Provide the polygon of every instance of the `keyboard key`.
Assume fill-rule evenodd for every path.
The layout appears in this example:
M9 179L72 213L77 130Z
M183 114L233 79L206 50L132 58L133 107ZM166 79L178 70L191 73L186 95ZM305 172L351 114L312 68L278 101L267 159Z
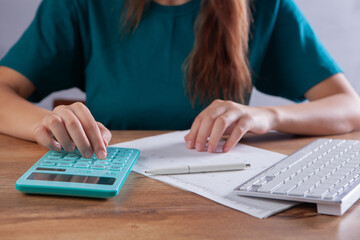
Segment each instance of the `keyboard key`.
M297 187L299 188L292 189L288 194L288 195L297 197L304 196L306 192L307 193L309 190L309 188L303 187Z
M327 188L322 188L318 187L320 188L315 188L310 192L307 194L306 195L307 197L314 198L321 198L325 196L329 191Z
M290 186L284 184L282 185L275 190L273 191L272 192L276 194L286 194L292 190L292 189L296 188L296 185Z
M280 185L284 183L283 179L276 179L266 184L260 185L261 187L258 189L257 190L258 192L267 193L268 193L274 190L278 187L280 187Z
M327 196L324 196L324 199L330 200L336 197L338 193L336 192L330 192L325 195Z

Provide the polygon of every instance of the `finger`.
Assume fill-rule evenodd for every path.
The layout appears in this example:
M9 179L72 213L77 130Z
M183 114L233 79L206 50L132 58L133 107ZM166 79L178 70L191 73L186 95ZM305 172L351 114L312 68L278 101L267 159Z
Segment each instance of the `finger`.
M67 130L71 138L82 154L85 158L91 158L93 153L93 151L89 141L80 121L77 117L70 109L66 108L62 108L61 110L58 110L61 116Z
M51 134L48 130L44 125L42 125L34 129L34 135L35 139L38 143L39 144L51 150L58 151L62 150L61 149L61 145L53 138L52 138Z
M195 147L198 152L203 151L207 142L207 140L210 134L211 130L213 126L214 120L212 117L206 116L201 123L200 127L199 128L197 136L196 135Z
M70 109L72 110L79 120L86 135L98 159L105 159L107 154L106 152L106 148L98 125L94 118L87 107L84 104L80 103L76 103L72 105Z
M203 116L206 116L208 111L212 111L210 110L216 105L216 101L213 101L212 103L201 112L198 115L193 122L191 127L190 131L184 138L186 142L186 145L188 149L193 149L195 148L195 144L199 129L201 125L202 119L203 121Z
M237 112L233 111L228 111L218 117L215 121L210 134L207 151L210 152L215 152L221 138L230 125L232 125L239 118L239 114Z
M190 132L190 133L185 136L185 140L187 143L187 148L193 149L195 147L199 132L201 126L204 118L208 116L216 117L226 111L226 106L224 105L224 101L220 100L214 100L211 104L202 111L195 119L191 127ZM198 148L201 149L201 143L198 143ZM210 134L209 132L208 135Z
M223 147L223 152L229 152L240 140L244 135L247 132L251 129L251 118L246 115L246 116L241 117L240 119L234 128L231 134L225 143Z
M202 151L204 148L206 144L207 140L210 135L214 123L217 118L225 112L228 110L227 106L223 104L224 105L219 105L219 101L215 101L211 104L212 108L209 108L207 112L205 113L197 134L196 139L195 147L198 151Z
M111 133L102 123L98 122L97 123L101 133L101 135L103 139L104 143L106 147L108 146L112 137L112 134Z
M199 114L195 119L191 127L189 134L187 134L186 141L186 145L188 149L194 149L195 147L195 142L198 131L201 124L202 118L203 117Z
M49 116L48 116L45 121L46 126L60 144L66 151L71 152L75 150L75 145L71 139L60 116L56 115L57 114L53 114Z

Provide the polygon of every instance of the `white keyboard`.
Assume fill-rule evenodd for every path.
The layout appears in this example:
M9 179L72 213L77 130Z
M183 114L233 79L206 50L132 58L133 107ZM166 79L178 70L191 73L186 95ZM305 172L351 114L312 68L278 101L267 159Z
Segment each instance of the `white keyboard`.
M249 180L235 189L239 195L305 202L316 203L318 212L322 214L337 215L341 215L349 209L360 197L360 141L350 140L326 139L318 139L272 166L258 175Z

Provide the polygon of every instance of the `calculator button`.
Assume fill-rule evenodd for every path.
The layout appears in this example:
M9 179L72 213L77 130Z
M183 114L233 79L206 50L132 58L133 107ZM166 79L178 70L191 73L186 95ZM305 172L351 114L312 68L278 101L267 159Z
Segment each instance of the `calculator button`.
M109 172L111 171L104 173L107 175L117 175L117 173L115 172Z
M74 164L70 163L58 163L57 166L64 167L70 167Z
M117 167L124 167L125 165L125 163L112 163L111 166L112 168L112 166Z
M126 164L127 162L127 160L115 160L114 159L113 164Z
M54 161L54 163L58 164L56 165L61 164L66 164L67 165L68 164L73 165L73 162L59 161Z
M59 151L51 151L50 154L53 155L58 155L62 156L66 154L67 152L63 150Z
M99 165L108 165L109 163L109 161L102 160L98 160L94 162L94 164Z
M40 166L55 166L55 163L53 162L49 162L45 161L41 163Z
M134 151L131 149L123 149L119 152L123 153L126 152L127 153L131 153Z
M74 160L68 160L64 159L52 160L47 160L49 159L45 160L48 162L61 163L73 163L77 161Z
M93 170L76 170L77 173L93 173Z
M104 159L102 160L106 161L110 161L113 160L114 156L112 156L106 155L108 156Z
M107 170L112 171L120 171L124 168L121 166L112 166Z
M44 159L43 162L56 163L60 162L62 161L50 159Z
M69 155L66 156L62 159L71 160L75 160L79 159L79 156L67 156Z
M79 160L76 162L80 163L85 164L90 164L93 162L90 160Z
M49 155L47 158L51 160L55 160L63 158L62 157L62 155Z
M106 166L102 165L93 165L91 168L93 169L102 170L106 169Z
M129 157L122 157L116 156L114 159L114 161L125 161L125 163L128 159L129 161Z
M79 154L75 152L71 152L73 153L68 153L67 156L72 157L80 157L80 154Z
M75 164L74 167L77 168L87 168L91 165L87 164L79 163L77 164Z
M60 159L60 160L57 162L60 162L60 161L61 160L61 162L62 162L67 163L75 163L76 161L75 160L67 159Z

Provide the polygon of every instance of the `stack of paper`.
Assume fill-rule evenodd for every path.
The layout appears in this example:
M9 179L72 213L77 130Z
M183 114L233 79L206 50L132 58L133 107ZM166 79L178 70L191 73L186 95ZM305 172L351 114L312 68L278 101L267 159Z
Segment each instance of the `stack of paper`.
M245 197L238 196L233 190L238 186L257 174L274 164L286 156L285 155L249 146L243 144L239 144L231 151L227 153L219 152L215 153L199 152L192 150L186 148L184 138L188 131L180 131L136 140L129 142L114 145L120 147L136 148L141 150L140 158L134 166L133 171L172 185L198 194L229 207L246 213L259 218L265 218L271 215L291 207L297 203L284 201ZM201 173L169 175L150 175L145 173L146 170L167 167L174 167L189 164L201 165L221 163L233 163L235 162L251 163L251 167L244 170L208 173Z

